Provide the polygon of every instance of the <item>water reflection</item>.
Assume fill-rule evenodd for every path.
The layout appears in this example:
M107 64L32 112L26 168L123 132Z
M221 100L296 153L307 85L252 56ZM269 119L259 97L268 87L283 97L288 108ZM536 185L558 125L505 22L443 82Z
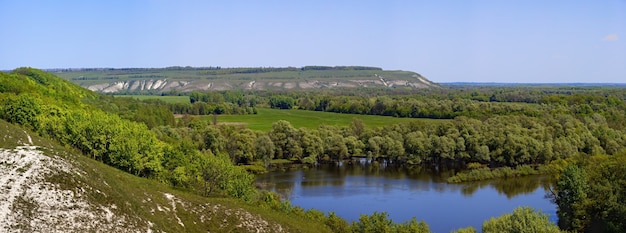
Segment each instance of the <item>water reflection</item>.
M452 192L459 192L464 196L471 197L477 190L490 187L510 199L518 195L532 193L540 187L547 190L553 182L548 176L533 176L472 182L457 184L447 184L446 179L455 173L455 169L437 169L421 166L412 166L381 165L375 166L367 163L339 164L325 164L310 168L302 168L292 167L282 171L275 171L258 177L257 183L261 188L277 192L287 198L291 196L294 185L299 184L304 189L317 186L342 187L348 183L354 186L364 185L388 190L395 188L401 188L419 191Z
M446 232L463 227L472 226L479 228L484 220L510 212L518 206L530 206L548 213L552 221L556 221L555 205L545 198L545 190L553 183L548 177L536 176L456 184L447 184L446 179L454 173L455 169L443 168L396 166L392 164L381 164L377 166L357 161L340 165L320 165L310 168L285 167L257 177L257 185L264 189L276 192L293 203L307 209L314 208L325 212L332 211L349 220L357 220L360 214L370 214L375 211L386 211L396 222L403 222L415 217L419 220L425 220L434 232Z

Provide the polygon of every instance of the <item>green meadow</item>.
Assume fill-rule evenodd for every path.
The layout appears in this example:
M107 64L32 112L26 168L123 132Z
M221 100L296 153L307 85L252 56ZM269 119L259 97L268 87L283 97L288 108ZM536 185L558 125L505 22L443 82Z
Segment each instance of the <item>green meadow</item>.
M380 127L392 124L412 122L417 121L425 123L432 123L441 122L447 120L416 118L401 118L386 116L369 115L345 114L327 112L300 110L287 110L264 108L257 108L258 115L218 115L218 123L222 124L243 125L253 130L266 131L270 130L273 123L280 120L285 120L290 122L294 127L299 128L303 127L311 129L316 129L321 125L346 126L350 125L355 118L364 122L366 126L371 128ZM148 95L115 95L115 97L129 97L141 100L152 99L158 99L170 103L189 103L189 96L170 96ZM209 121L213 120L213 116L203 116L203 118Z
M273 123L280 120L285 120L290 122L294 127L299 128L303 127L313 129L318 128L321 124L337 126L349 126L355 118L363 121L366 126L371 128L376 127L380 127L392 124L401 123L406 123L414 121L418 121L428 123L440 122L445 120L407 118L400 118L385 116L346 114L300 110L286 110L262 108L257 108L258 114L254 115L218 115L218 124L239 124L244 125L252 130L267 131L271 129ZM204 116L205 120L212 121L212 116Z

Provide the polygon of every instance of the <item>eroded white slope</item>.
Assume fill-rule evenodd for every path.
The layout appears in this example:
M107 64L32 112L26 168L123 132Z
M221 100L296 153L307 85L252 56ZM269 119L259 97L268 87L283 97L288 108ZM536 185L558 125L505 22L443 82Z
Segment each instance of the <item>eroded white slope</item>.
M14 149L0 149L0 232L74 232L101 231L122 232L127 224L124 217L117 216L110 211L116 206L108 206L94 205L85 200L84 195L86 187L80 187L76 189L66 190L62 188L57 184L46 181L52 176L65 173L81 176L80 172L72 167L72 165L57 157L50 157L45 155L34 146L21 146Z

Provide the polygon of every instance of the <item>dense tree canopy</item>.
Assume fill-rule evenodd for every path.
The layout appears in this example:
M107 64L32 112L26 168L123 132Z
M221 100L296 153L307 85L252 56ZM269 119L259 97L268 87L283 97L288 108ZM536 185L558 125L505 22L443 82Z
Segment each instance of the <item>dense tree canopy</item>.
M558 207L559 225L562 229L577 232L622 232L626 231L626 191L626 153L622 152L613 156L601 155L590 157L578 157L566 167L560 175L553 198Z

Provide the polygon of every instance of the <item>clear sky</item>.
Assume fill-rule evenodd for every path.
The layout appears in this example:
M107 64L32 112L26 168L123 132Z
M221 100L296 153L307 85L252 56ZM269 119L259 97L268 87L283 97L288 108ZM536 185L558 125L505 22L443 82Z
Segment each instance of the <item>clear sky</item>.
M0 71L25 66L44 68L210 66L233 67L275 67L315 65L359 65L380 67L384 69L415 71L436 82L626 82L626 0L510 0L474 1L470 0L412 1L327 1L323 0L309 1L160 1L156 0L64 1L0 0Z

